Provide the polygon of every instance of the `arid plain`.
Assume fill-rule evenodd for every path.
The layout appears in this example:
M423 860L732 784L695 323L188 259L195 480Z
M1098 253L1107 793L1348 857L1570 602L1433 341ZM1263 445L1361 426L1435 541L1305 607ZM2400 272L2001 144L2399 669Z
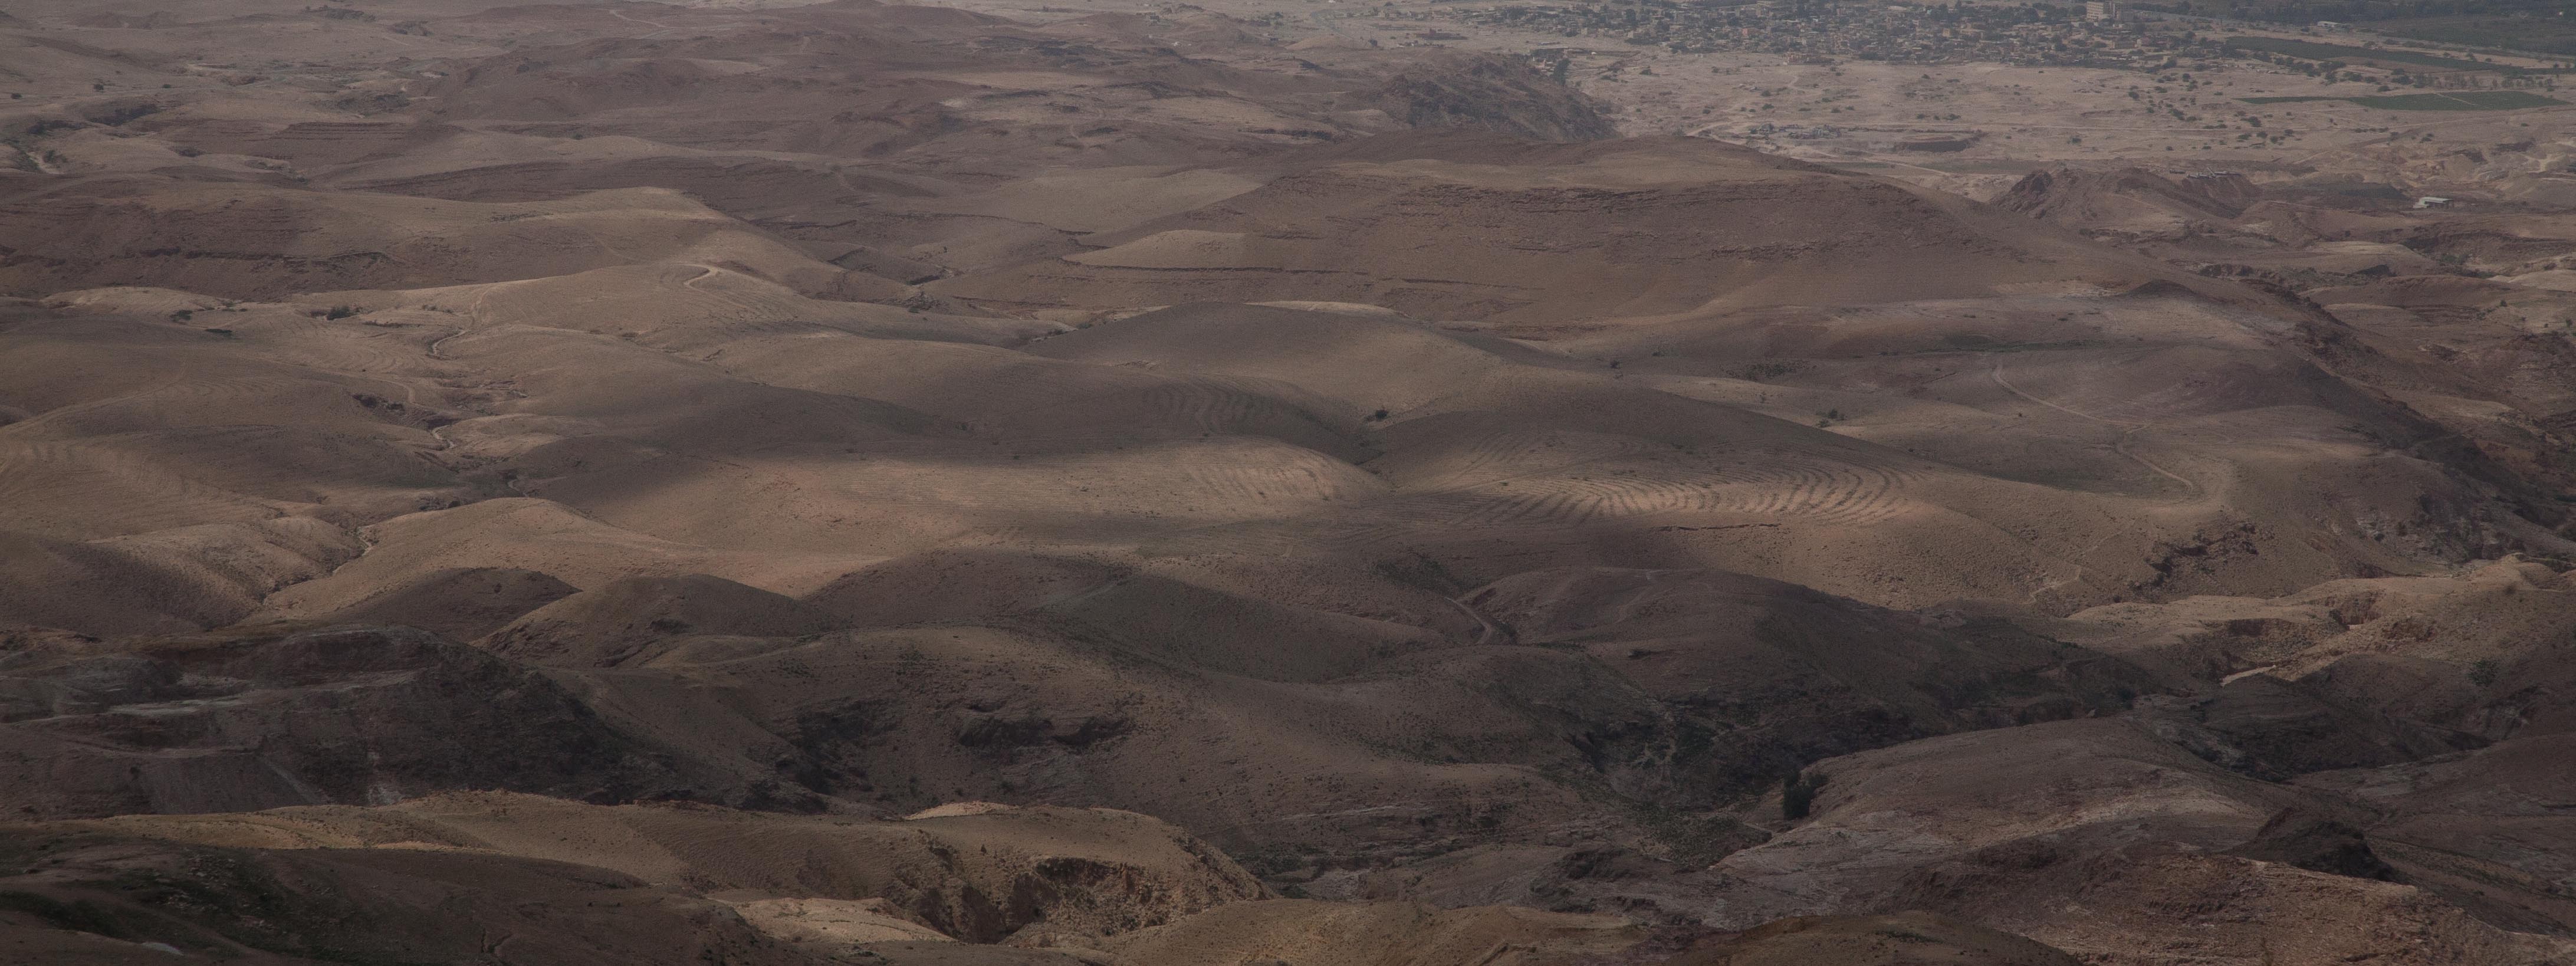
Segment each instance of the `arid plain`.
M1821 58L1609 44L1496 25L1498 5L970 5L11 0L0 23L0 720L0 962L1160 966L2553 964L2576 957L2576 179L2569 107L2430 112L2277 97L2373 97L2389 78L2237 59L2139 69Z

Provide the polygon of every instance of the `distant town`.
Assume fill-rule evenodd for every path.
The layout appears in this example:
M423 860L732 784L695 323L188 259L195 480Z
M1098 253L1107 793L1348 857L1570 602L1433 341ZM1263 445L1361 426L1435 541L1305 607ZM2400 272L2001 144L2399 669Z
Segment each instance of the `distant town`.
M1776 55L1798 62L1877 61L1898 64L1994 63L2030 67L2056 66L2161 71L2227 57L2260 59L2321 74L2355 67L2353 63L2285 54L2231 33L2284 30L2281 25L2238 23L2136 8L2111 0L2074 4L1877 3L1848 0L1757 0L1741 3L1678 2L1674 0L1609 0L1599 3L1362 8L1341 17L1422 22L1399 46L1438 46L1481 28L1557 35L1572 43L1542 46L1531 53L1540 70L1550 70L1573 54L1615 52L1622 47L1656 47L1676 53L1743 53ZM2375 63L2362 48L2350 48L2351 58L2377 70L2350 73L2344 78L2416 86L2511 86L2534 81L2527 69L2548 73L2553 65L2485 64L2403 53L2392 47L2391 63ZM2322 21L2296 29L2347 43L2380 44L2339 22ZM2404 68L2407 58L2426 63L2448 61L2449 69ZM2345 50L2327 43L2317 50Z
M2054 65L2159 69L2184 56L2220 56L2221 43L2181 27L2160 24L2154 29L2114 3L2062 6L1889 5L1801 0L1772 0L1729 6L1641 0L1630 2L1552 6L1511 6L1406 15L1451 18L1479 26L1535 29L1573 38L1614 40L1626 45L1657 45L1678 53L1744 52L1803 57L1918 63L1994 62L2030 66Z

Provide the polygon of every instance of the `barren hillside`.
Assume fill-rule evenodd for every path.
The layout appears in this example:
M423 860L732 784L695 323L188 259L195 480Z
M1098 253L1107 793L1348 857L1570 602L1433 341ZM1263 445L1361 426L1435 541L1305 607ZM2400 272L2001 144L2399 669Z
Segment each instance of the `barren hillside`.
M2576 850L2562 746L2576 722L2576 485L2565 214L2349 209L2242 177L2184 178L2137 166L2037 170L1993 203L1697 136L1616 137L1618 111L1517 55L1360 44L1326 17L1236 16L1185 5L1024 15L875 2L19 1L0 24L0 505L0 887L0 962L982 964L1978 964L2537 964L2576 961Z

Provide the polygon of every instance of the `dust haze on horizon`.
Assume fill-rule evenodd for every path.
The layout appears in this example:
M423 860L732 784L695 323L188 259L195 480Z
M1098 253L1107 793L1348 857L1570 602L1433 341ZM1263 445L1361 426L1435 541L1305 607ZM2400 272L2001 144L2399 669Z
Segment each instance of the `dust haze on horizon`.
M204 963L580 966L2538 966L2576 963L2576 33L2551 0L1751 0L952 0L0 0L0 966Z

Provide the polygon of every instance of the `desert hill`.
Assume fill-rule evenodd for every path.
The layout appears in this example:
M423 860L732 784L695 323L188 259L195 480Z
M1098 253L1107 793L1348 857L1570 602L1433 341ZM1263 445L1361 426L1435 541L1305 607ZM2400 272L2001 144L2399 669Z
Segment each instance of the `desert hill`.
M2147 234L2177 232L2196 222L2224 222L2244 214L2248 205L2260 198L2260 189L2240 174L2189 175L2179 182L2140 168L2108 173L2064 167L2027 176L1994 201L1998 207L2077 228Z
M984 806L889 820L801 820L674 806L604 808L490 794L437 797L395 807L313 809L12 826L10 847L46 856L40 870L13 880L9 953L106 963L146 946L260 962L323 962L376 949L508 948L562 962L616 961L671 942L736 962L775 963L1183 963L1265 956L1313 962L1571 963L1638 945L1643 932L1617 918L1488 906L1440 911L1405 903L1350 904L1268 899L1241 871L1165 825L1128 813ZM1921 912L1872 918L1801 918L1696 942L1675 963L1961 962L2013 966L2073 961L2040 943ZM810 869L792 881L763 876L760 849L799 850L824 839L853 864L841 870ZM662 858L601 868L578 859L646 853ZM1114 867L1132 892L1104 895L1094 884ZM1013 938L1006 946L966 946L994 928ZM323 916L367 927L305 931ZM1154 865L1127 865L1138 849L1168 853ZM80 878L113 869L114 883ZM259 919L227 918L254 908Z
M1995 200L1999 206L2129 244L2209 277L2230 278L2299 299L2335 324L2315 331L2320 357L2330 368L2401 398L2406 406L2526 478L2563 493L2569 484L2553 453L2565 448L2564 342L2541 334L2561 330L2572 306L2556 277L2564 247L2549 240L2567 236L2564 216L2545 208L2509 213L2458 213L2365 202L2333 192L2334 176L2320 172L2299 182L2258 182L2236 172L2204 172L2177 177L2129 167L2114 172L2067 169L2035 173Z
M1425 318L1532 322L1656 315L1729 307L1995 294L1997 285L2056 283L2121 290L2151 277L2143 268L2064 245L1995 238L1990 214L1956 210L1893 183L1845 178L1704 140L1624 141L1568 146L1457 139L1395 138L1382 150L1353 149L1348 160L1287 176L1212 206L1084 241L1100 247L1011 271L934 284L931 290L972 303L1025 308L1313 298L1376 304ZM1474 240L1466 245L1423 246L1412 239L1454 234ZM1711 262L1732 266L1733 275L1706 271ZM1562 278L1573 284L1532 285L1536 278Z
M844 270L817 263L776 240L738 231L728 220L669 191L641 189L593 193L563 202L497 206L357 194L266 190L244 185L173 183L144 185L109 179L13 198L0 215L0 248L13 253L28 250L37 238L64 232L84 242L80 251L55 243L0 283L13 291L51 291L119 285L169 287L238 300L262 300L289 293L369 288L412 288L550 277L639 261L714 262L811 290L880 297L901 291L886 280L849 281Z
M1657 127L1599 62L1563 80L1527 47L1442 39L1421 8L1029 8L871 3L20 0L1 23L0 222L0 819L0 962L366 962L1374 966L2550 964L2576 959L2564 754L2574 709L2569 222L2528 170L2457 209L2408 207L2334 182L2370 164L2453 165L2413 147L2221 174L2201 165L2049 165L1989 202L1929 189L1960 171L1811 163Z
M109 955L115 944L157 943L199 955L277 954L287 962L332 961L352 955L470 955L497 945L554 962L619 962L702 950L738 963L843 963L875 943L988 942L1018 934L1026 945L1085 943L1265 894L1243 871L1167 825L1127 813L1002 808L901 820L783 818L715 809L632 806L610 809L530 796L483 794L429 798L386 809L330 808L19 826L6 832L14 852L48 855L41 870L13 882L11 916L58 930L17 936L10 954ZM794 858L837 855L836 867L797 866ZM900 951L875 958L910 962ZM86 878L115 873L113 884Z

